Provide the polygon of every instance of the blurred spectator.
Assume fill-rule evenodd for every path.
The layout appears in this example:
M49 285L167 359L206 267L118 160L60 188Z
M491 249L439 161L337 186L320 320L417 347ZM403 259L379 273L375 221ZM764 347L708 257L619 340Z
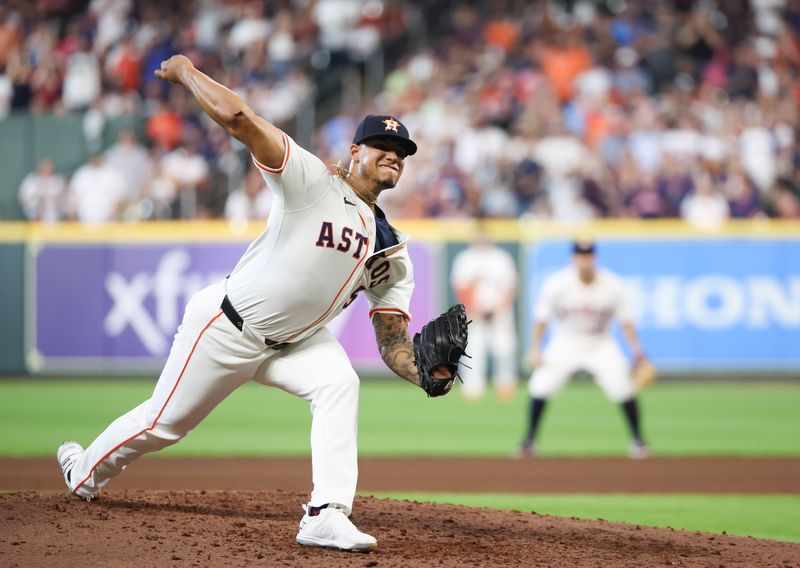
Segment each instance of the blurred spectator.
M0 69L7 64L9 56L22 37L22 19L19 13L11 10L5 11L3 9L0 13Z
M590 157L587 150L580 140L566 132L561 121L552 118L547 124L546 135L542 137L533 149L533 157L542 167L544 175L542 181L548 195L555 219L566 221L578 221L591 219L594 215L590 205L582 198L580 178L582 168Z
M83 39L79 37L73 53L68 56L64 76L62 97L64 106L70 111L81 111L86 109L99 97L101 89L100 67L97 57L91 52Z
M365 0L317 0L314 4L314 20L320 31L319 41L322 48L328 50L331 61L334 65L346 62L349 57L351 44L355 38L353 32L358 25Z
M179 114L165 105L161 104L158 109L148 120L146 126L147 136L154 142L158 148L165 150L172 150L177 146L183 137L182 126L182 120Z
M126 36L117 46L111 49L106 60L105 69L107 75L119 91L124 93L138 90L141 83L141 54L132 36Z
M728 171L727 176L721 184L724 194L728 201L730 210L730 216L733 218L750 218L763 214L763 208L760 193L754 183L749 180L738 161L730 165Z
M552 43L543 48L540 57L542 71L561 102L568 101L574 96L574 81L579 75L590 68L592 64L592 58L582 41L580 35L580 29L575 29L554 34Z
M179 217L178 189L177 184L166 172L162 162L156 162L154 175L145 188L145 192L140 207L139 216L144 219L166 220Z
M681 216L690 224L699 229L710 230L719 228L729 216L729 207L725 198L715 188L711 177L707 175L700 175L694 191L685 197L681 204Z
M91 157L88 163L76 170L70 182L68 190L71 216L84 224L91 225L97 225L113 221L119 220L126 205L127 190L126 181L120 172L104 163L102 155L97 154Z
M97 22L97 30L95 40L95 44L96 50L100 53L106 52L110 46L114 45L123 35L125 31L126 21L129 13L132 7L132 0L91 0L89 7L89 12L93 15Z
M777 217L783 219L800 219L800 192L796 183L792 183L787 180L782 180L773 191L771 209L773 214Z
M10 109L13 111L21 111L29 108L35 111L41 111L41 109L32 106L34 100L32 87L31 83L32 71L26 62L18 54L12 55L8 63L8 73L11 84L11 94Z
M194 218L197 212L199 194L201 187L209 178L210 172L208 164L203 156L198 153L195 143L186 143L161 158L161 167L164 174L173 181L178 192L180 203L180 218Z
M123 130L119 135L117 143L109 148L105 154L105 163L110 167L115 169L122 174L126 184L126 200L130 203L139 201L143 195L145 185L153 175L154 165L149 153L146 148L137 142L135 133L130 130Z
M266 186L259 170L255 167L251 167L240 188L230 193L225 204L225 218L232 222L238 222L257 221L266 222L272 203L272 193Z
M63 177L55 173L55 167L53 161L49 158L44 158L39 163L35 171L29 174L23 179L19 191L19 200L27 220L55 223L64 218L66 214L66 207L65 182Z

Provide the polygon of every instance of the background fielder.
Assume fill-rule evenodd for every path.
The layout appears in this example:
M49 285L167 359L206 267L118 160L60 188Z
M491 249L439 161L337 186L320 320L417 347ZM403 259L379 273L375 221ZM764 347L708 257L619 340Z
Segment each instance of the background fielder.
M631 366L609 331L610 322L615 318L619 319L635 361L645 360L628 304L622 280L609 270L596 267L594 242L574 242L571 265L546 278L536 305L529 358L534 371L529 382L529 392L531 399L527 432L517 452L518 457L534 455L537 430L547 401L561 390L570 378L578 371L588 371L610 400L620 404L630 429L631 439L629 454L632 458L644 458L649 453L641 432L635 385L631 373ZM541 346L550 319L555 319L559 324L546 348L543 352Z
M479 230L477 237L472 244L455 256L451 273L451 283L458 301L466 306L468 316L472 321L470 326L469 359L460 369L462 378L461 393L468 400L477 400L484 394L487 381L489 356L492 364L492 382L499 400L508 400L513 397L517 381L516 345L517 337L513 308L517 287L517 273L514 260L507 251L493 243L484 230Z
M367 295L380 352L387 365L408 382L421 384L407 327L409 303L413 287L413 271L405 245L408 237L392 228L375 202L381 191L395 186L402 173L405 157L417 151L404 126L392 117L369 115L358 126L350 150L350 170L331 175L328 167L273 125L259 117L237 95L194 68L186 57L177 55L162 63L157 76L186 87L209 116L247 146L274 197L267 228L248 248L227 279L203 289L191 298L152 397L116 420L85 449L73 441L59 447L58 458L71 493L91 501L108 482L140 456L178 442L235 389L251 379L286 391L309 401L312 414L311 441L313 490L296 538L298 544L366 551L378 545L375 538L358 530L349 519L357 481L357 425L359 380L340 344L324 326L363 292ZM451 369L426 368L425 377L453 379Z

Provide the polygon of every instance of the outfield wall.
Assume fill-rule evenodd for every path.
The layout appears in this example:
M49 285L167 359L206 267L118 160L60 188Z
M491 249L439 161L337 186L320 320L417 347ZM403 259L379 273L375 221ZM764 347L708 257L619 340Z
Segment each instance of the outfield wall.
M569 261L569 242L577 236L597 239L599 262L619 272L626 281L647 352L662 369L678 372L800 371L800 227L797 223L755 222L732 223L719 233L697 232L678 222L602 222L577 228L530 221L485 223L487 232L517 257L520 277L517 306L521 345L527 344L532 306L544 277ZM210 282L224 278L261 226L232 226L224 222L118 224L95 230L73 225L0 224L0 265L4 274L0 291L6 310L0 329L6 339L0 346L0 373L101 373L110 375L157 371L163 363L187 298ZM415 266L416 288L412 305L412 333L454 300L447 281L453 256L477 233L476 223L426 220L397 223L414 237L409 249ZM331 325L360 371L383 370L375 345L365 299L361 297ZM291 274L277 276L291 281Z

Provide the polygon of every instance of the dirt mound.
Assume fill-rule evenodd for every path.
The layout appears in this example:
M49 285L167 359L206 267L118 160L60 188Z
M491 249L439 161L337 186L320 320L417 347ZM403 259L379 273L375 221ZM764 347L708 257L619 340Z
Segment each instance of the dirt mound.
M750 566L800 567L800 545L770 541L604 522L560 518L527 513L358 497L352 519L357 525L378 538L379 550L365 554L299 547L294 541L305 493L284 491L110 491L94 503L84 503L61 493L24 492L0 494L0 555L4 566L36 567L109 566L323 566L406 567L523 566L616 567L671 566L691 567Z

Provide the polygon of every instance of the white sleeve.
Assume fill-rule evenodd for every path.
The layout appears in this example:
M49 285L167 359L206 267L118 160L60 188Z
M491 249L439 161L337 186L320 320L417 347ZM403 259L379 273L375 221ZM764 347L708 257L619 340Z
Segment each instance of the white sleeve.
M384 258L379 258L375 261L370 269L370 280L376 282L364 291L370 304L370 319L378 312L395 313L404 316L407 320L411 321L410 308L410 302L414 287L413 274L413 268L406 247L404 247ZM384 264L388 263L388 270Z
M553 315L557 289L558 287L555 278L551 276L546 279L543 283L539 297L534 310L534 320L541 321L547 322Z
M280 167L276 169L265 166L253 157L253 162L259 169L270 190L283 196L285 210L289 211L301 209L317 201L325 191L329 188L331 175L328 169L320 159L298 145L291 137L283 133L285 148L284 158Z

